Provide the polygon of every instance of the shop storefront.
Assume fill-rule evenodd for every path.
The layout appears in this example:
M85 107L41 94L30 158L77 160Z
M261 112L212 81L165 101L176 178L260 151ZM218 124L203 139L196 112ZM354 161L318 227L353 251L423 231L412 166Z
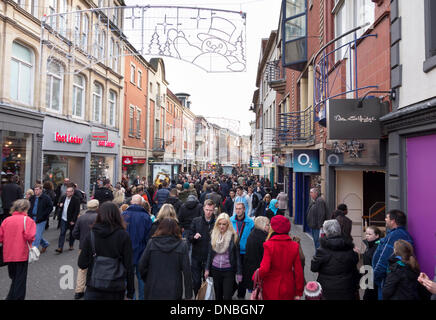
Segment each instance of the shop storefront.
M89 190L89 186L85 178L87 172L89 172L90 154L90 127L86 125L53 117L46 116L44 121L43 154L43 181L50 180L56 189L58 185L63 183L64 178L69 178L72 182L76 183L81 190Z
M134 181L137 177L138 176L139 176L141 180L144 175L145 177L146 164L147 162L145 157L126 156L122 156L122 172L123 176L127 176L127 177L129 181L129 185L132 185Z
M43 121L43 116L37 113L15 107L13 108L5 105L1 105L0 112L0 141L2 148L2 155L0 160L1 176L2 184L6 181L9 176L17 174L20 178L20 185L24 191L32 187L36 181L41 179L41 152Z

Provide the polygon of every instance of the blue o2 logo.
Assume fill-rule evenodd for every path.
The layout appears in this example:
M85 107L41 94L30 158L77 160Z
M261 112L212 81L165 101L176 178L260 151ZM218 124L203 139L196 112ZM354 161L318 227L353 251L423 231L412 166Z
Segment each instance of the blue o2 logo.
M310 156L308 154L304 153L303 153L298 156L297 160L300 165L304 167L305 166L309 166L307 167L312 168L312 162L310 160Z

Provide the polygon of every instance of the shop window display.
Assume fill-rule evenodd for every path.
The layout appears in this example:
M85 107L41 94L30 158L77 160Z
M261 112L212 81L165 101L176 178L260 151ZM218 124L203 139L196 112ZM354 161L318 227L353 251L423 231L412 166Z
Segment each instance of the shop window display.
M113 176L114 168L114 157L100 156L92 156L91 159L90 177L91 187L96 183L97 179L109 179L114 186Z

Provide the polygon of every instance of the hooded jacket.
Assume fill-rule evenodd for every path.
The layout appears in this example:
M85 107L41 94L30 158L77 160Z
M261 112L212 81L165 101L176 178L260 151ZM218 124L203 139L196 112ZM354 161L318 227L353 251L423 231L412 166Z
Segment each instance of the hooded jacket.
M124 230L118 227L119 228L112 229L109 225L95 224L91 230L94 232L95 238L95 250L97 255L100 256L115 258L120 258L126 270L126 283L127 297L132 300L134 291L134 271L132 261L133 252L129 234ZM90 286L89 285L93 267L93 254L90 235L89 233L84 242L83 248L78 259L78 266L82 269L88 269L86 280L87 285L87 289L96 292L100 291Z
M199 202L196 197L190 196L189 195L188 199L180 208L178 215L180 226L186 230L189 230L192 222L194 218L201 216L203 212L203 207Z
M183 286L185 289L185 299L191 299L193 292L192 281L188 251L188 247L186 241L169 235L163 236L152 237L149 241L145 250L139 262L139 272L144 282L144 298L147 300L181 300L183 296Z
M333 237L320 238L320 247L317 251L311 262L311 271L319 273L317 281L320 283L323 291L323 297L327 300L354 300L358 289L359 280L360 276L357 269L357 264L359 260L357 253L353 251L354 246L352 241L339 236Z

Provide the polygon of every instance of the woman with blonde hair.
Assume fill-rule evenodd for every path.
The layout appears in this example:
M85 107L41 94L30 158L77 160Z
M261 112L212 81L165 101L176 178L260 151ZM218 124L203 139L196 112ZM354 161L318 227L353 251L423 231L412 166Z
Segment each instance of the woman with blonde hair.
M33 196L34 196L34 191L32 189L28 189L25 194L25 199L28 200Z
M114 194L114 198L113 202L119 207L124 203L125 199L125 189L120 185L122 184L117 184L115 190L116 190Z
M175 209L174 209L173 205L169 204L163 204L157 215L155 220L152 225L150 230L149 237L152 237L156 230L158 229L160 221L161 221L166 218L174 219L177 223L179 223Z
M238 239L237 235L231 223L229 215L225 213L221 213L216 220L211 236L211 241L209 248L208 256L205 267L204 276L206 280L210 274L213 278L214 287L216 300L231 300L234 291L235 275L237 282L242 282L242 267L240 259Z

